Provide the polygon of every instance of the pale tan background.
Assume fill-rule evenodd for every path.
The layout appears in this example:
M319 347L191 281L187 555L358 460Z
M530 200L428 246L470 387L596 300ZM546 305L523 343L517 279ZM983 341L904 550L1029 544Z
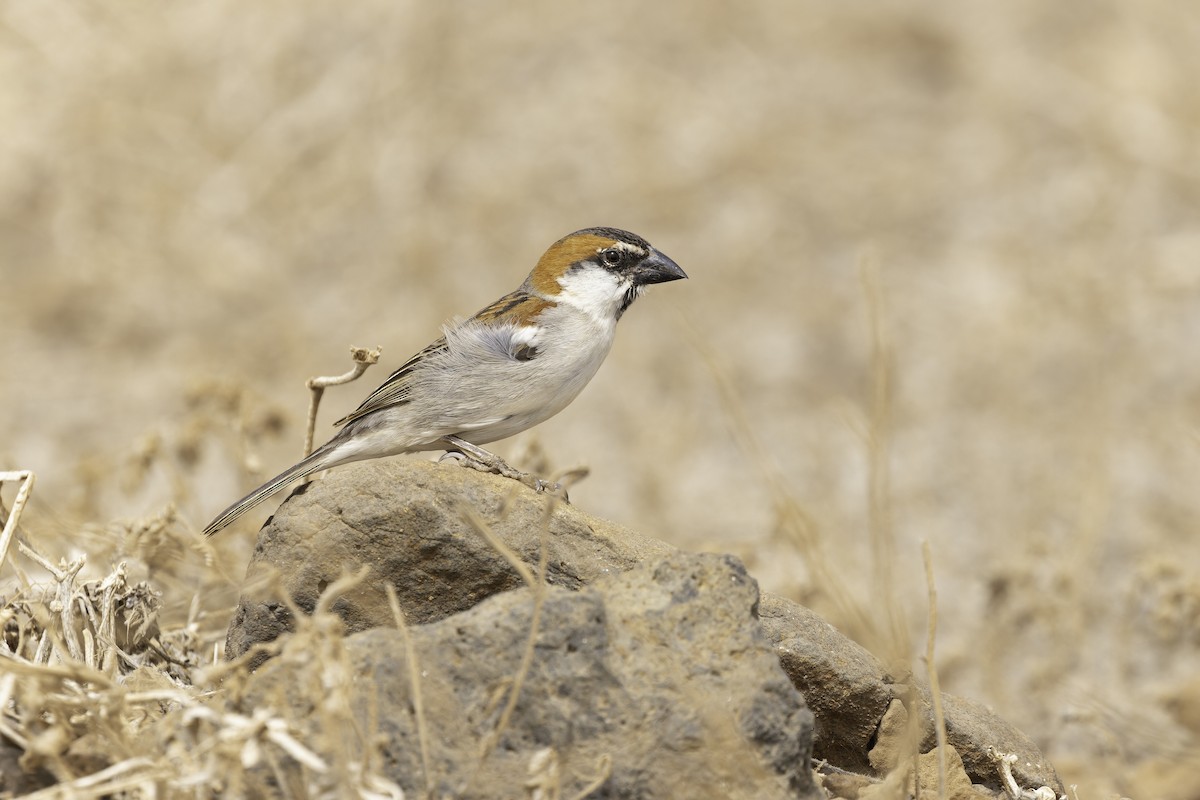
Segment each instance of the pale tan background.
M683 546L738 553L765 587L808 602L878 651L888 648L846 605L846 596L882 621L890 607L912 634L909 656L924 652L925 605L920 540L930 541L940 594L939 664L944 688L984 701L1031 733L1083 796L1186 796L1200 725L1200 385L1195 343L1200 340L1200 16L1181 2L823 3L805 1L614 3L227 2L152 4L100 0L0 5L0 371L0 467L35 469L40 480L27 531L77 544L80 528L153 515L175 500L184 526L198 527L254 481L237 467L240 419L264 473L284 468L298 455L309 375L343 372L349 344L384 346L383 362L361 384L329 392L320 432L457 314L469 314L517 284L550 241L581 226L616 225L643 234L687 269L692 280L655 288L625 317L612 357L579 401L536 431L495 448L517 459L535 439L554 468L588 464L593 475L572 492L576 505ZM800 508L817 543L806 552L784 530ZM265 509L222 544L243 556ZM881 374L892 376L886 403L875 396Z

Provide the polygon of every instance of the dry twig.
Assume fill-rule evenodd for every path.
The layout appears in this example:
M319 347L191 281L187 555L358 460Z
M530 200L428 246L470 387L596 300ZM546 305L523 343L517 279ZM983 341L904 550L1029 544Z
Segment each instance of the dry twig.
M922 541L922 551L925 569L928 595L928 624L926 662L934 718L938 756L938 797L942 800L946 798L946 731L938 675L935 663L935 644L937 629L937 596L933 570L931 551L928 541Z
M1002 753L989 746L986 754L996 763L1006 791L1012 800L1065 800L1065 795L1058 799L1055 793L1049 786L1042 786L1032 790L1023 790L1017 783L1012 773L1012 765L1018 761L1018 755L1010 753Z
M427 795L432 798L434 790L434 783L430 763L428 727L425 719L419 665L409 629L394 586L388 581L385 586L390 608L403 640L417 726L419 743Z
M15 534L22 512L32 491L36 476L32 470L20 470L16 471L0 471L0 487L5 482L17 482L19 486L12 508L4 522L3 528L0 532L0 568L2 568L12 539ZM4 510L0 503L0 513Z
M307 457L312 451L318 408L326 387L348 383L360 377L368 367L376 363L380 357L382 348L369 349L358 347L350 347L354 368L340 376L311 377L306 383L311 392L303 456Z

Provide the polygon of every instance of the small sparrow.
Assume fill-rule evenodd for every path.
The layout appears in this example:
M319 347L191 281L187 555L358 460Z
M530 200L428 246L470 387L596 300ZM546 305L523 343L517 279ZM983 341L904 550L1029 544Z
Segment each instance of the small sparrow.
M310 455L230 506L203 529L210 536L286 485L313 473L355 461L418 451L443 449L473 466L521 480L539 490L559 488L514 469L479 445L510 437L542 422L566 408L595 374L611 348L618 320L648 285L687 278L682 268L639 236L618 229L600 227L581 230L560 239L549 248L520 287L464 321L455 321L443 327L443 336L405 362L352 413L334 424L342 430Z

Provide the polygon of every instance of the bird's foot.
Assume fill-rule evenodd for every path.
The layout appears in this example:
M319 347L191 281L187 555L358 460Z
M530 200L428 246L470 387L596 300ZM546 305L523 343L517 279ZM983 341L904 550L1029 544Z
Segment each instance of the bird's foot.
M518 470L510 465L498 456L478 446L454 436L446 436L443 441L450 448L439 460L453 459L463 466L513 479L540 493L550 493L558 495L569 503L567 492L567 481L550 481L529 473ZM586 475L586 470L576 470L571 473L577 479Z

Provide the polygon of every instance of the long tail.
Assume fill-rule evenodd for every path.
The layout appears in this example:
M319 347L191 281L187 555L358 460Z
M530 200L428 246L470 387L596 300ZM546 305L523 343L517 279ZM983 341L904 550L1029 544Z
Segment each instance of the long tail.
M353 460L338 454L336 444L341 444L336 439L319 448L303 460L273 478L227 508L207 525L203 531L206 536L211 536L237 519L271 495L293 482L313 473Z

